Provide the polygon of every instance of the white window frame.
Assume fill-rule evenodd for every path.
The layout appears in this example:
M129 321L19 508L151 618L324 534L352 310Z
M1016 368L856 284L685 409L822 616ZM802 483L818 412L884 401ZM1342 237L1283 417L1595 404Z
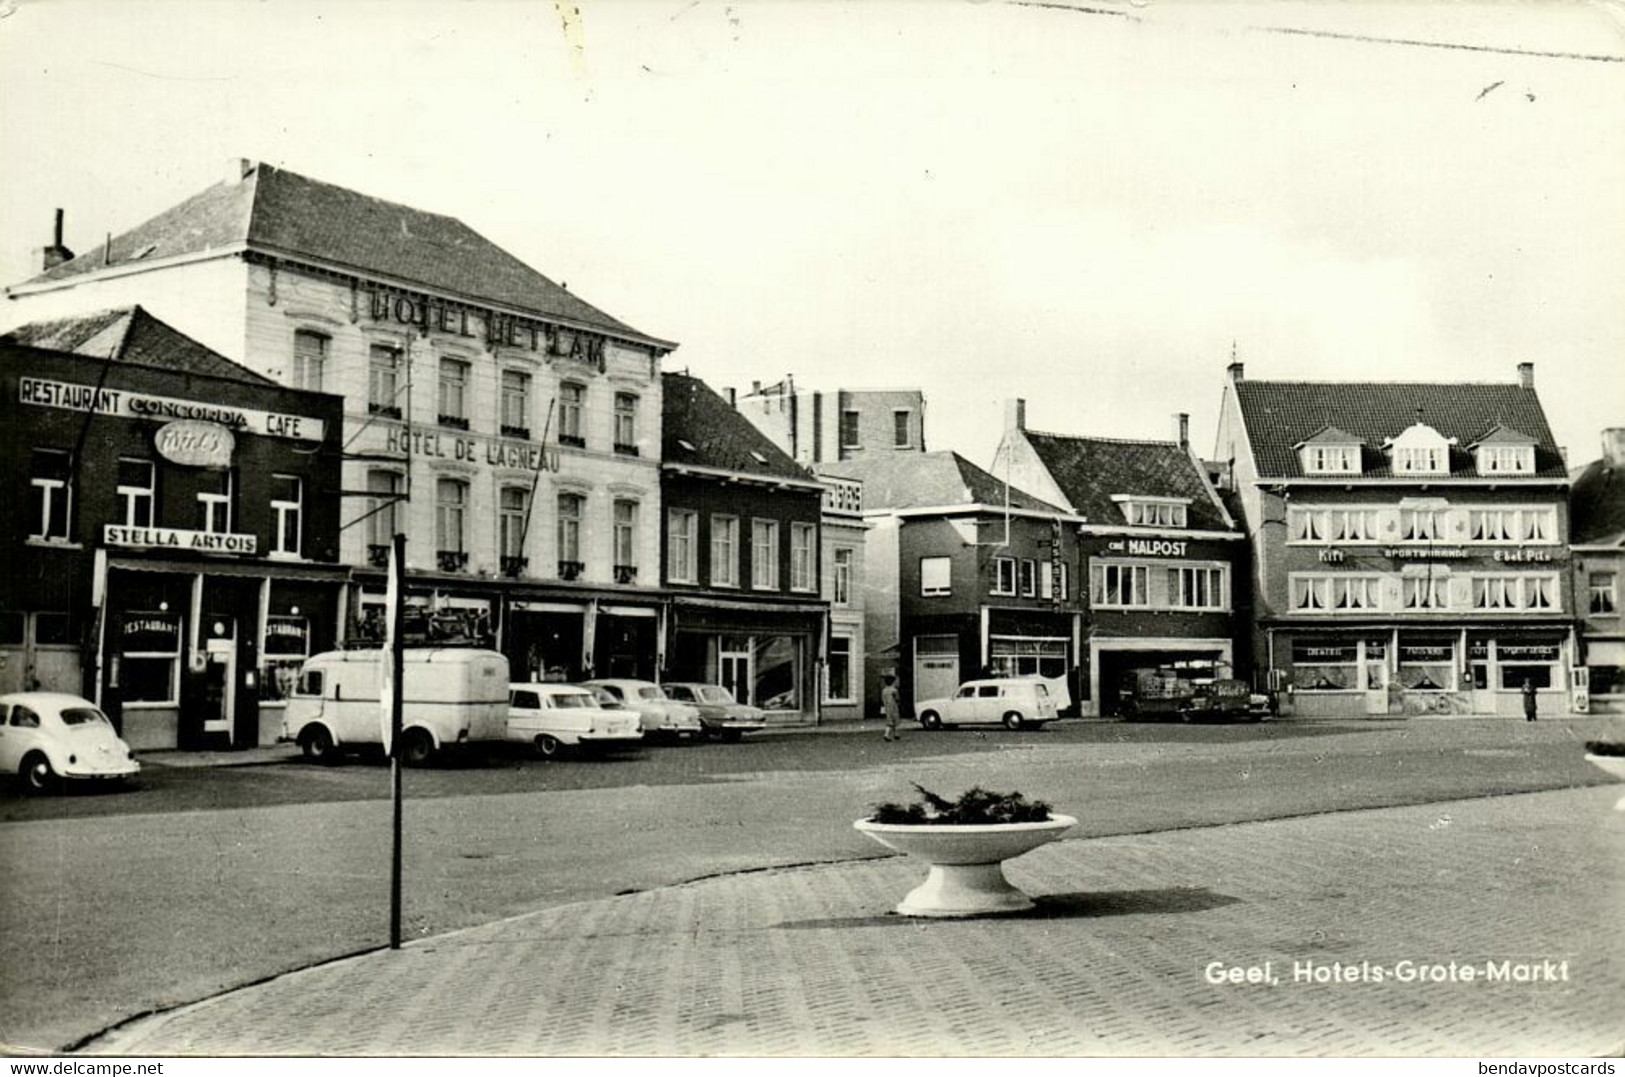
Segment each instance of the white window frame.
M583 564L581 544L581 528L586 509L586 497L577 491L562 491L556 497L557 523L556 531L558 561Z
M840 449L849 449L858 448L861 444L861 411L857 409L842 409L839 414L838 421L838 440ZM847 438L847 416L851 416L850 440Z
M389 344L375 343L370 345L368 361L368 411L374 413L393 408L398 416L400 410L397 401L400 392L399 377L402 349Z
M294 334L293 357L293 387L307 390L320 391L324 390L325 374L331 340L328 334L308 329L297 329ZM307 341L315 343L314 354L301 348L301 344Z
M780 567L778 521L755 518L752 522L751 547L751 588L758 590L778 590L780 586Z
M1038 597L1038 574L1037 561L1033 559L1021 559L1019 567L1019 581L1020 593L1022 597Z
M577 382L566 381L559 384L559 437L585 444L584 423L584 413L587 389L585 385Z
M435 495L435 536L437 553L466 553L468 549L467 538L467 518L469 509L470 485L463 477L440 476L436 478ZM446 497L447 491L458 491L461 497L451 501ZM456 539L454 544L447 544L448 536Z
M1018 593L1019 575L1015 557L994 557L993 562L993 577L990 594L998 596L1014 596Z
M1447 574L1436 571L1430 574L1403 576L1401 582L1401 608L1408 611L1431 611L1451 609L1450 595L1451 589L1451 577Z
M35 448L31 454L31 466L30 485L40 514L38 530L27 536L31 542L66 543L71 540L73 525L72 453L66 450ZM46 455L63 458L62 470L69 478L59 479L32 472L33 462ZM61 524L60 533L52 526L53 510L59 498L61 502Z
M129 457L120 457L116 463L120 470L127 464L139 464L147 469L145 486L128 485L119 475L116 491L120 509L119 516L124 526L129 527L156 526L156 464L151 460ZM136 510L144 501L146 509L146 521L139 520Z
M1588 595L1587 604L1588 616L1612 616L1619 611L1618 594L1618 572L1611 570L1588 572Z
M709 567L710 585L720 587L739 587L739 554L740 520L738 516L723 514L712 514L710 522L710 563Z
M1365 614L1383 609L1383 576L1379 574L1355 573L1295 573L1289 575L1289 607L1294 613L1324 615Z
M1150 578L1151 564L1142 562L1108 561L1096 561L1091 565L1092 607L1125 610L1151 607Z
M272 556L298 557L302 555L304 481L300 476L278 473L273 473L272 482L292 481L295 500L290 501L273 497L270 501L274 521L271 551ZM284 545L284 540L288 532L290 523L294 541L291 549Z
M1167 566L1165 576L1167 604L1161 608L1205 612L1222 612L1230 609L1229 592L1229 574L1226 566L1201 564L1172 564ZM1197 601L1205 593L1206 601Z
M1438 543L1446 540L1446 518L1444 510L1433 508L1401 508L1400 513L1400 541L1410 543Z
M172 619L175 625L173 650L136 652L120 650L123 659L167 659L169 669L169 689L167 698L163 700L129 700L122 703L125 710L135 709L173 707L179 702L179 679L180 659L183 646L182 637L186 627L179 615L155 611L143 613L130 613L125 616L130 619L137 618Z
M616 449L629 449L637 447L637 416L639 397L635 394L623 391L615 393L614 410L614 431L613 444Z
M851 704L857 701L855 689L858 679L855 675L855 650L853 636L839 633L832 633L829 639L829 659L826 663L825 671L824 702L831 704ZM838 649L837 644L843 644L846 657L846 690L844 694L838 694L833 691L833 672L835 665L833 658Z
M1360 472L1360 454L1358 445L1330 444L1307 445L1302 448L1302 464L1305 474L1356 474Z
M509 430L524 430L524 438L529 438L533 427L531 421L531 391L534 380L530 372L513 368L503 368L499 376L499 432L506 437L515 437L520 435L509 433Z
M468 395L471 374L471 364L464 360L449 356L440 356L438 364L438 417L459 420L469 422Z
M199 491L196 496L202 512L202 526L198 529L211 534L228 534L232 532L232 508L235 490L235 472L228 470L223 473L224 477L224 491Z
M944 555L922 557L919 560L920 592L923 597L936 597L952 595L952 558Z
M694 584L698 582L697 557L698 513L690 509L669 508L667 512L667 574L669 582Z
M530 496L530 491L526 486L506 482L498 487L498 528L497 541L499 558L525 558L525 524ZM509 494L517 494L519 498L518 506L511 506L507 503Z
M790 526L790 589L795 592L810 593L816 591L816 573L815 569L817 538L816 524L791 521Z
M893 408L893 448L910 448L914 445L913 432L913 410L909 408ZM901 439L898 438L898 419L902 419Z
M1469 608L1478 611L1507 611L1549 613L1561 611L1561 591L1560 578L1557 573L1527 573L1480 573L1469 576L1470 598Z
M1477 470L1481 475L1504 474L1531 474L1534 469L1534 445L1522 445L1502 444L1480 446L1477 455Z
M1132 526L1172 528L1186 528L1188 524L1188 506L1181 502L1150 498L1126 498L1119 501L1126 522Z
M855 553L855 547L838 545L832 549L831 588L831 602L838 607L850 607L852 603L851 599Z
M398 529L396 524L403 477L401 472L383 468L372 468L367 471L366 532L367 546L391 545ZM374 476L388 476L390 490L375 489Z
M1392 469L1395 474L1424 474L1439 475L1448 473L1448 447L1443 445L1400 445L1394 447Z
M638 548L637 537L639 501L627 498L615 498L611 507L613 565L617 568L627 568L636 569Z

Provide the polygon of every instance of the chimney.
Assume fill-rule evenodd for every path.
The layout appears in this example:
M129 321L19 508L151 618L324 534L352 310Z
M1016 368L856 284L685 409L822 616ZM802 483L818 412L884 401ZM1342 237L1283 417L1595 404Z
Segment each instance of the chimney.
M1008 398L1005 404L1005 427L1007 432L1026 431L1026 411L1025 400L1021 398Z
M761 382L758 380L753 380L752 383L751 395L760 395L761 391Z
M1613 467L1625 466L1625 428L1619 427L1603 429L1602 436L1603 458L1608 466Z
M1183 449L1189 449L1189 413L1174 413L1176 437L1177 443Z
M1238 382L1244 379L1244 363L1233 360L1227 367L1228 376L1232 382Z
M1534 374L1533 376L1534 364L1531 362L1524 362L1518 364L1517 368L1520 387L1524 389L1534 389Z
M729 407L737 409L736 389L732 387L726 387L723 392Z
M257 166L257 162L251 159L243 158L229 158L226 164L224 180L226 186L236 186L251 174Z
M74 253L63 245L64 221L64 210L58 207L55 212L55 219L52 245L38 250L38 261L43 272L74 258Z

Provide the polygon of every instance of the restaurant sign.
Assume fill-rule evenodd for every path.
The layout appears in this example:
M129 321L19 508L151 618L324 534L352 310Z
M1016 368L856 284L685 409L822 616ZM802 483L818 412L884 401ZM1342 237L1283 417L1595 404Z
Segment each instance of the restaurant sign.
M19 402L25 404L128 418L162 420L201 420L241 432L308 441L321 441L324 434L324 421L310 417L268 412L205 401L186 400L130 391L28 377L19 378Z
M221 533L153 527L135 527L120 525L106 525L104 529L104 545L111 547L134 548L156 548L189 551L253 555L256 551L256 536L252 534Z
M184 419L169 422L155 433L155 447L161 456L173 463L186 466L217 468L230 468L235 447L235 438L228 428L217 423L201 420Z

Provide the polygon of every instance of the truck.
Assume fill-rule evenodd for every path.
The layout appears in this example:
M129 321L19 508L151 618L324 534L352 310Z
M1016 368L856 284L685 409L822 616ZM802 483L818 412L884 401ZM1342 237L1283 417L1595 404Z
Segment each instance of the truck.
M410 765L422 765L450 746L505 739L509 702L509 662L497 651L468 647L406 648L402 663L401 758ZM375 648L320 653L304 661L285 706L280 741L297 743L307 760L336 763L347 753L370 746L384 745L383 711L379 699L386 683L382 670L390 655Z
M1245 681L1229 678L1191 678L1167 669L1136 669L1121 691L1119 709L1125 720L1242 720L1259 721L1269 713Z

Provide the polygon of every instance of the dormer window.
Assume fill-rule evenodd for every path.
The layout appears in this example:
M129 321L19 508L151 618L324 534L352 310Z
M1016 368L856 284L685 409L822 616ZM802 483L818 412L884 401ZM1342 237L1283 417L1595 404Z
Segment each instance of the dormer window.
M1343 474L1358 474L1362 471L1361 439L1338 429L1327 426L1296 446L1304 473L1310 475Z
M1449 448L1456 439L1447 439L1433 428L1419 422L1385 444L1391 453L1391 471L1396 475L1447 475L1449 471Z
M1475 454L1478 473L1482 475L1530 475L1535 469L1534 439L1498 424L1471 446Z
M1118 502L1127 523L1133 526L1183 528L1187 527L1187 511L1189 499L1173 498L1138 497L1127 495L1112 495L1112 499Z

